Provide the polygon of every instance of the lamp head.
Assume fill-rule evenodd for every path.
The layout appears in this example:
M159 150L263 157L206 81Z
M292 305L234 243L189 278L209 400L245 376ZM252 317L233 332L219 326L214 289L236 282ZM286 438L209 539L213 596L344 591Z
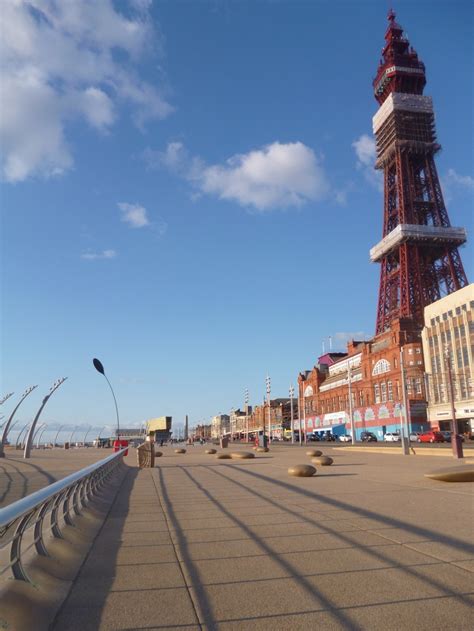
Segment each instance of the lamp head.
M104 368L101 362L96 358L93 359L93 364L97 371L105 376L105 373Z

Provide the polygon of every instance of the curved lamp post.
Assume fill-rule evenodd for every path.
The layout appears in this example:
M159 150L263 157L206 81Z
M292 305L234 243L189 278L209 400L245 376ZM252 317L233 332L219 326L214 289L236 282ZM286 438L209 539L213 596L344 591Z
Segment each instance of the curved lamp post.
M40 433L43 428L47 427L47 423L43 422L37 426L35 433L34 431L33 440L32 442L33 444L37 437Z
M3 430L2 436L0 440L0 458L5 457L4 450L4 446L6 443L9 430L10 430L11 424L16 412L21 404L24 400L38 385L34 385L27 388L20 399L20 400L13 410Z
M20 431L20 432L17 438L15 448L18 448L18 445L20 445L23 443L19 440L22 436L24 431L30 426L30 422L28 421L23 427Z
M93 364L97 371L102 374L105 378L109 386L114 400L116 412L117 424L117 439L120 439L120 434L119 415L117 403L114 392L110 383L105 373L104 368L102 364L98 359L94 358L93 360Z
M8 433L10 431L11 423L12 422L17 410L26 398L37 386L31 386L27 388L14 408L6 424L3 428L3 432L0 441L0 458L5 458L5 453L4 448L7 441ZM2 399L2 403L8 399L13 393L7 395Z
M47 424L45 424L42 427L41 431L37 432L38 434L38 438L36 448L39 449L41 441L42 436L44 432L45 432L47 428Z
M52 394L63 384L67 377L62 377L56 381L50 389L49 394L45 396L39 409L34 419L27 438L25 446L24 454L24 458L26 459L30 458L30 454L33 441L33 438L37 423L41 413Z
M57 447L56 446L58 437L60 432L64 426L64 423L62 426L61 424L56 434L53 444L53 448Z
M12 392L7 394L2 398L0 400L0 405L1 405L7 401L14 393L15 392Z
M69 443L71 446L72 442L72 439L75 432L78 428L75 426L72 431L69 439Z
M89 427L86 432L84 436L83 443L85 448L86 444L86 440L87 436L90 432L92 429L92 425L89 425Z

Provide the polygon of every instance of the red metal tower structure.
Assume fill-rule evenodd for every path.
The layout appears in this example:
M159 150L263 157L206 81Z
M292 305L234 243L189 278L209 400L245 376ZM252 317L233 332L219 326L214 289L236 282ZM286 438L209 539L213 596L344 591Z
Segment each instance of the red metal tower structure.
M371 261L381 263L381 271L377 314L376 335L389 328L395 318L410 318L422 328L424 307L445 295L457 290L468 284L457 247L466 241L466 230L451 226L444 202L433 155L441 148L436 139L432 98L422 94L426 83L425 67L403 33L403 29L396 21L394 11L388 13L389 22L385 35L385 44L376 77L373 82L375 98L381 106L373 118L373 129L376 136L377 161L375 167L384 171L384 215L382 240L370 250Z

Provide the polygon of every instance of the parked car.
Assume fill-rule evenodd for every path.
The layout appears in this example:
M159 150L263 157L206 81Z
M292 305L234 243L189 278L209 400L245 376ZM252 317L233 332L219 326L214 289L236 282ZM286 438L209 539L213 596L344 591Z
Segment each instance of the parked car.
M351 435L347 434L343 434L338 437L340 442L351 442L352 438Z
M387 442L399 442L401 441L401 437L399 433L397 432L387 432L384 436L384 441Z
M376 442L378 441L377 437L373 432L363 431L360 436L360 440L364 442Z
M320 440L320 438L318 434L314 432L307 434L307 441L315 442Z
M409 436L410 443L411 442L419 442L419 436L421 435L420 432L411 432Z
M445 442L451 442L452 436L452 432L450 431L441 431L442 436L443 435ZM463 435L459 434L456 434L461 440L463 443L465 439Z
M440 442L445 442L445 439L443 435L440 431L435 431L431 430L423 433L418 437L418 442L424 443L427 442L431 443Z

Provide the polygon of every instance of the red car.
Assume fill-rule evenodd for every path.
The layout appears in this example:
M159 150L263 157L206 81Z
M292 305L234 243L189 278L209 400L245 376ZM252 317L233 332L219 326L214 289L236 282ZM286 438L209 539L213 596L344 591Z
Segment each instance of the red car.
M418 442L427 442L431 443L440 442L445 442L445 439L443 435L440 431L428 431L419 435L418 440Z

